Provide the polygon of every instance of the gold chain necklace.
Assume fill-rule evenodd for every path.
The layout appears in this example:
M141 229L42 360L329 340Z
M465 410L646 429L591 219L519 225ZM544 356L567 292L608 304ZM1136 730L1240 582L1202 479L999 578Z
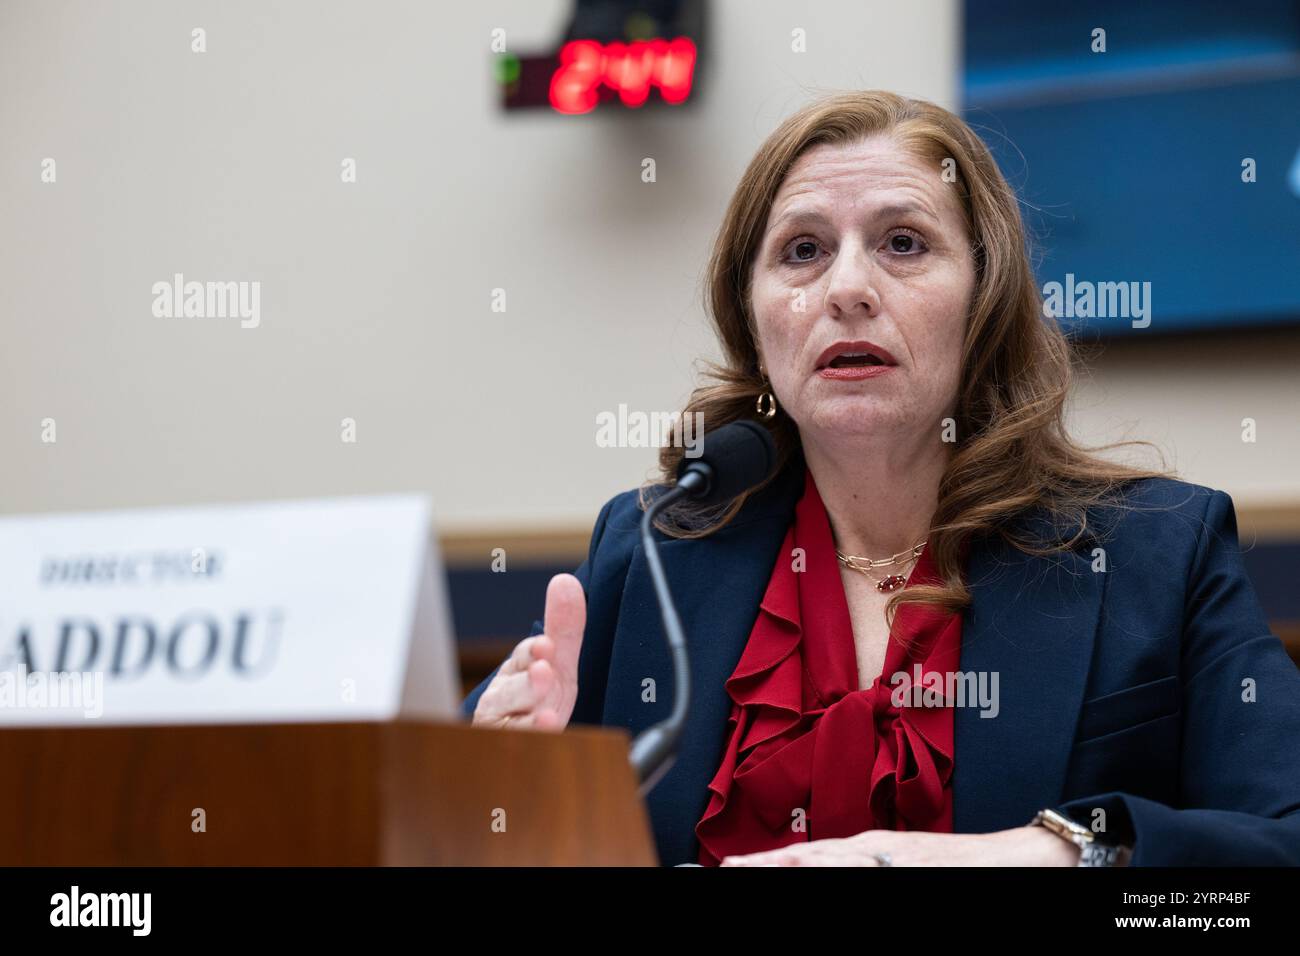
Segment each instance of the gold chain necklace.
M877 559L848 555L836 550L837 558L847 567L863 574L870 579L875 580L870 573L871 569L893 565L905 556L909 561L919 557L924 549L925 541L885 559ZM897 590L906 584L906 576L895 573L875 582L877 590L887 593Z

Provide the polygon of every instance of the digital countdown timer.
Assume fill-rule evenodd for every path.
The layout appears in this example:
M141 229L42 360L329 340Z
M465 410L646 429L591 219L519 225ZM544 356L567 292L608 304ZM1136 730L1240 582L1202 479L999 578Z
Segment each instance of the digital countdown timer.
M677 105L683 102L690 96L696 58L696 45L688 38L680 37L672 40L656 39L645 41L601 43L589 40L578 40L567 43L561 48L558 67L550 80L549 104L560 113L577 114L589 112L597 105L603 87L615 92L623 106L637 108L646 102L653 87L665 103Z
M674 106L688 101L693 89L698 52L695 42L686 36L672 39L658 38L626 42L579 39L566 42L555 55L539 57L502 56L498 63L498 79L503 89L505 109L548 107L562 114L573 115L589 113L604 102L635 109L655 100Z

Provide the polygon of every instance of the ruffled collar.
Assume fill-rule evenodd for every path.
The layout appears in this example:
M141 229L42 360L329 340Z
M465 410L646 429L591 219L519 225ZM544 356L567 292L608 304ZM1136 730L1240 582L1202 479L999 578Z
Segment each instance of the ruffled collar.
M748 642L725 688L733 702L728 745L710 788L710 802L696 828L702 863L715 863L724 855L758 851L810 839L849 835L871 828L951 830L952 707L899 707L890 678L901 671L911 679L919 662L922 675L958 669L961 616L905 604L897 613L881 677L860 689L852 627L829 521L810 471L806 473L804 490L777 560ZM926 548L909 576L907 585L940 581Z

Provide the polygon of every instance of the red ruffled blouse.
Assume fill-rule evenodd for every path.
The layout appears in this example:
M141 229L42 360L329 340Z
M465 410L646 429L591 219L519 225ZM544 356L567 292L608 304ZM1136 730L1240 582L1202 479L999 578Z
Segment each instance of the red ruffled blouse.
M723 857L763 851L817 839L846 837L871 829L952 831L953 708L942 696L944 677L958 671L962 615L915 605L902 605L895 618L882 673L867 689L860 689L852 627L828 518L810 472L742 657L725 686L733 701L728 744L710 788L709 803L695 830L700 845L699 864L716 866ZM926 547L905 585L940 582ZM802 548L804 567L796 573L797 548Z

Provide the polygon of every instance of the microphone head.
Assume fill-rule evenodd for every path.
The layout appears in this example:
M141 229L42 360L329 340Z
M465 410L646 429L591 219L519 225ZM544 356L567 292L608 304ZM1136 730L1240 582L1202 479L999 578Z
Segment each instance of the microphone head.
M705 505L718 505L733 499L766 480L774 468L777 457L775 443L768 429L753 421L741 420L707 433L701 438L702 454L695 458L683 458L678 470L678 478L693 470L702 471L708 479L701 491L692 496Z

